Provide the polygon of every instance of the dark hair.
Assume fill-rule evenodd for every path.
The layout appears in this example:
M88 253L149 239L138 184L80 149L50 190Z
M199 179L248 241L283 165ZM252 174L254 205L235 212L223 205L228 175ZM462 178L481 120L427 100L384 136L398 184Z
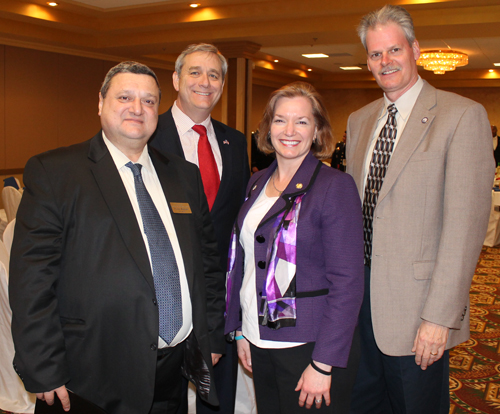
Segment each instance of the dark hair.
M211 44L203 43L198 44L193 44L188 46L178 57L175 63L175 71L179 77L184 65L186 56L193 53L198 52L202 52L213 53L219 58L221 65L222 76L222 80L224 81L228 68L228 64L225 58L220 52L217 47Z
M390 5L385 5L384 7L369 13L363 17L357 29L358 34L365 49L367 49L366 40L368 30L374 30L379 25L385 25L392 22L398 25L403 31L410 46L412 46L415 40L415 35L413 21L407 10L400 6Z
M290 98L303 97L308 99L311 104L316 128L317 128L316 140L312 145L311 149L314 155L319 159L329 158L333 152L334 146L333 138L328 113L322 98L311 84L303 82L294 82L283 87L277 90L272 93L264 111L263 117L259 126L260 131L257 143L259 150L266 154L274 153L275 151L270 140L270 133L272 121L274 117L277 101L281 98Z
M154 79L158 87L159 91L159 98L161 101L161 90L159 82L157 77L153 70L152 70L147 66L143 64L137 62L131 61L124 61L113 67L108 71L101 87L100 92L103 98L105 98L109 89L111 82L112 78L118 74L123 73L142 74L150 76Z

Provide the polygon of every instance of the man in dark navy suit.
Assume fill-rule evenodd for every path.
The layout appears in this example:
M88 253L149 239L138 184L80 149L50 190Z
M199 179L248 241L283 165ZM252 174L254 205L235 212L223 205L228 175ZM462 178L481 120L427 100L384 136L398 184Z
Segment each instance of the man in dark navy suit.
M174 153L199 166L215 230L219 250L221 267L225 270L227 266L227 256L231 231L239 209L244 199L245 191L249 176L249 168L246 138L242 133L211 118L210 114L222 94L227 67L227 61L214 45L206 44L190 45L176 60L173 84L178 96L172 107L159 117L158 127L149 144L161 151ZM197 398L197 414L216 413L233 414L236 390L237 358L235 345L228 343L226 347L226 353L215 367L215 381L221 407L214 407ZM187 412L187 400L182 412Z

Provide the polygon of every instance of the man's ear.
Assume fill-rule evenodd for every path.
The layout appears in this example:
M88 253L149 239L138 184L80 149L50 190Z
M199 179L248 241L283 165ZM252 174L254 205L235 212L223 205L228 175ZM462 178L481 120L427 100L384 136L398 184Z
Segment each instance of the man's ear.
M101 92L99 92L99 96L98 111L98 115L101 116L103 104L103 100L104 98L102 96Z
M420 56L420 48L419 44L417 40L416 39L413 43L412 48L415 61L416 60L418 60Z
M179 77L177 73L177 72L174 71L172 76L174 89L178 92L179 92Z

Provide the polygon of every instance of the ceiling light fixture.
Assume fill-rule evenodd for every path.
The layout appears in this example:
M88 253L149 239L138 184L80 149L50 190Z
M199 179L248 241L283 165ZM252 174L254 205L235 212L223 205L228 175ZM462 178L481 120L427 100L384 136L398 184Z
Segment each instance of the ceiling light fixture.
M202 4L196 3L191 3L190 6L192 8L196 8L200 6Z
M277 63L280 61L278 59L274 59L274 62Z
M420 57L417 61L417 65L423 66L425 70L433 71L436 74L445 74L446 71L454 71L456 67L466 66L468 63L468 55L462 52L453 50L429 50L421 52Z
M312 72L312 69L310 68L307 69L308 72Z
M311 54L302 54L303 57L310 58L328 58L329 56L323 53L313 53Z
M362 68L358 66L347 66L343 67L340 67L340 69L349 71L350 70L362 70Z
M58 3L56 2L47 2L48 5L52 7L54 7L58 6Z
M494 66L500 66L500 63L493 63Z

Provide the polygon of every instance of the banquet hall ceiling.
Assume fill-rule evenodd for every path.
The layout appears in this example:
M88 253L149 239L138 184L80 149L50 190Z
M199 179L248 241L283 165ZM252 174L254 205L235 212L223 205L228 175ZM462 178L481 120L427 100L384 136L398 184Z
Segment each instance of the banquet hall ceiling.
M189 2L176 0L58 0L59 7L50 7L43 0L0 0L0 44L4 44L113 60L134 59L154 66L172 69L176 56L188 43L207 42L223 45L231 42L242 48L250 44L259 49L252 57L255 64L254 79L258 82L271 84L305 77L326 87L365 87L370 83L374 88L373 78L366 68L366 56L357 36L355 29L361 17L368 12L384 5L387 1L371 0L342 1L338 0L197 0L201 7L194 9L189 7ZM469 65L444 75L437 75L421 70L422 77L435 80L445 86L450 83L461 86L500 86L500 66L495 67L493 63L500 63L500 5L498 0L403 0L390 2L406 7L412 15L421 49L456 49L469 54ZM321 52L331 56L324 59L306 59L300 54ZM340 66L362 65L362 71L344 72Z

